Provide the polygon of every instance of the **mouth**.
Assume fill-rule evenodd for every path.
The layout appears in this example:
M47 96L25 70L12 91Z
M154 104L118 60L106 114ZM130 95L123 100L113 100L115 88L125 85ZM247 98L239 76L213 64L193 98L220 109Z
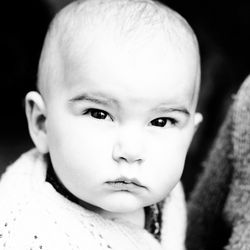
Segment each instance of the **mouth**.
M135 178L130 179L125 177L121 177L111 181L107 181L106 184L107 184L111 187L117 190L124 191L128 191L136 189L141 189L139 188L148 189L145 186L140 183L140 181Z

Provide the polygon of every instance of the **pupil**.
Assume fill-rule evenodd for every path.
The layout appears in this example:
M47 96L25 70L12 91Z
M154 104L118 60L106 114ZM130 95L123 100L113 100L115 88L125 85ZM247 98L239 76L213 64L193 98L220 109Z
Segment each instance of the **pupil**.
M164 127L166 124L166 120L162 118L160 118L155 120L151 123L155 126Z
M106 118L106 114L104 112L100 111L96 110L98 111L94 111L92 114L92 116L98 119L105 119Z

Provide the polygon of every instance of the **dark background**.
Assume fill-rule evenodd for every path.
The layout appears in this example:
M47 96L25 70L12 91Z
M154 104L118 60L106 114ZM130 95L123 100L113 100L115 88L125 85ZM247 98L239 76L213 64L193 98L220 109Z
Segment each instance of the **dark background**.
M162 1L183 15L192 26L197 35L200 45L202 64L202 75L200 99L197 109L204 115L204 120L194 139L187 157L186 166L182 178L187 195L189 194L202 168L201 166L216 135L219 127L225 116L234 94L249 72L250 44L250 3L242 1L221 2L203 1L187 1L173 0L171 1ZM0 110L0 173L4 170L6 165L10 163L22 153L33 145L29 136L24 112L23 101L26 93L35 88L37 65L44 37L49 23L55 12L61 8L68 1L58 0L13 0L1 4L1 59Z

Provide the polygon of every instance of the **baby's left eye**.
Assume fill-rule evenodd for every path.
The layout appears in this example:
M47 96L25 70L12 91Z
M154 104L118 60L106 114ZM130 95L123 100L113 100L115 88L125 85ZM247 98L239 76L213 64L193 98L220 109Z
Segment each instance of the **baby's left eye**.
M172 118L161 117L156 119L155 119L150 122L150 123L152 126L163 127L169 127L174 126L177 122L176 120Z

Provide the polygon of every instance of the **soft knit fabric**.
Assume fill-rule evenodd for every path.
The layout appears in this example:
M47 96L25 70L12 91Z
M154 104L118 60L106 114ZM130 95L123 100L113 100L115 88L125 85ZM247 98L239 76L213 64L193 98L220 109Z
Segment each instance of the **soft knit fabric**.
M190 250L220 249L235 250L250 250L250 76L245 81L235 97L226 119L212 148L210 155L204 165L205 168L188 202L188 218L187 241L187 248Z
M61 250L69 250L86 249L90 250L107 249L128 250L139 249L144 250L151 249L184 250L185 225L186 223L185 202L182 188L179 183L165 202L162 213L162 230L161 234L162 238L161 242L157 241L151 234L133 224L126 221L115 221L103 218L97 214L87 210L69 200L57 192L50 183L46 182L46 176L47 166L43 156L34 149L24 154L13 164L8 168L6 173L2 176L0 184L0 249L13 250L28 250L32 249Z

